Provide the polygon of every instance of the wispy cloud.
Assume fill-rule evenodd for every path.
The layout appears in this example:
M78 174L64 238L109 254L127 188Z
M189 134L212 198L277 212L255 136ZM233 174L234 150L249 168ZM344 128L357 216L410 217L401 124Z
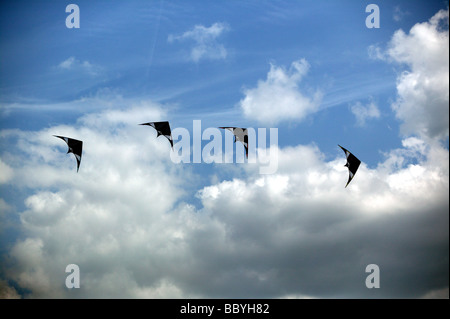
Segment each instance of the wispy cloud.
M397 118L402 121L401 131L404 135L416 134L424 138L448 138L449 134L449 57L449 38L448 23L449 13L448 9L439 11L427 22L415 24L407 33L400 29L394 33L385 50L378 45L371 45L368 49L369 56L374 59L382 60L405 68L397 77L396 85L397 91L397 98L391 106Z
M357 102L351 105L350 104L350 109L353 114L355 115L356 119L357 125L361 127L365 125L367 120L370 119L375 119L380 118L380 112L377 106L374 101L370 101L367 105L363 105L360 101L357 101Z
M61 70L68 70L72 71L74 70L84 72L90 75L94 76L98 75L102 68L98 66L93 64L88 61L81 61L77 59L73 56L72 56L57 65L57 68Z
M190 59L195 62L205 59L215 60L224 59L227 57L227 51L223 44L222 44L217 40L224 32L228 30L228 26L223 23L216 22L208 28L202 25L197 25L192 29L183 33L182 35L169 35L168 40L169 44L175 41L192 41L195 43L191 48L190 55Z
M407 70L401 73L397 79L397 100L391 105L397 118L403 121L402 130L404 134L418 134L423 137L440 138L448 138L449 134L449 40L448 22L449 13L448 9L439 11L427 22L415 24L407 34L400 29L394 33L386 52L390 61L407 66ZM446 25L446 29L441 29L442 25Z
M408 11L405 11L400 8L400 6L395 6L394 8L393 19L394 21L399 22L403 19L403 17L410 14Z

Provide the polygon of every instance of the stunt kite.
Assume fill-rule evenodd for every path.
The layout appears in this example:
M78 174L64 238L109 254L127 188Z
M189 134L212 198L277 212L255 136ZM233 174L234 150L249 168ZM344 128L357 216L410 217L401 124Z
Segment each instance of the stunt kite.
M73 153L77 161L77 172L78 172L81 160L82 154L82 149L83 143L82 141L66 137L54 135L52 135L58 138L62 139L67 143L68 147L68 152L66 153Z
M361 161L357 158L351 153L346 149L339 145L338 145L345 153L346 154L347 162L345 165L348 169L349 171L349 178L347 183L345 187L347 187L353 178L360 165Z
M234 138L234 142L239 141L244 145L247 159L248 157L248 132L247 128L231 127L220 127L218 128L225 129L226 129L230 131L234 134L235 140Z
M161 135L165 136L169 141L171 145L171 146L173 150L173 142L171 133L171 129L168 121L164 121L160 122L155 122L143 123L139 125L147 125L153 127L157 132L157 137L159 137Z

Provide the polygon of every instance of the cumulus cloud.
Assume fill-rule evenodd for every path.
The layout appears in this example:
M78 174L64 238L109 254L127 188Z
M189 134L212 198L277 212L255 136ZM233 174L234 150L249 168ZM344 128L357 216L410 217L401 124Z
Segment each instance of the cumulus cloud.
M396 112L413 136L404 136L401 147L385 152L385 159L372 168L363 162L350 186L344 189L348 176L342 151L336 147L335 156L325 153L315 144L278 148L278 169L275 174L260 175L258 164L243 164L243 169L226 180L214 179L207 185L195 183L199 178L190 166L171 162L167 142L139 125L140 117L159 119L165 116L162 106L149 102L131 105L129 109L110 109L89 113L79 118L74 125L51 126L38 131L2 130L0 134L2 145L1 164L10 173L2 182L26 195L20 206L3 196L0 207L18 215L19 238L8 250L8 259L14 267L2 262L2 272L8 280L0 281L0 290L13 297L19 292L33 298L199 298L249 298L365 297L370 298L435 298L448 296L449 240L449 152L435 137L446 135L441 123L416 123L407 94L399 89L406 75L418 75L417 87L423 94L418 112L445 115L439 105L443 92L431 90L422 78L426 75L429 82L440 76L439 62L432 62L436 48L430 43L423 49L423 63L413 53L400 50L413 37L425 32L439 41L449 37L440 29L442 12L412 32L394 37L388 53L393 62L405 64L409 69L399 79ZM288 70L272 65L266 81L259 81L257 88L246 91L246 96L263 99L262 94L274 104L273 95L282 92L298 102L307 100L295 114L299 120L316 107L305 107L316 100L299 93L298 83L308 70L307 61L299 60ZM63 134L84 140L83 160L78 174L75 170L75 160L52 134ZM80 289L65 289L65 268L69 263L80 266ZM365 268L368 264L378 264L381 275L381 289L367 289ZM277 121L286 120L288 115L274 116ZM223 163L213 168L227 170ZM270 121L267 114L259 121ZM260 113L269 112L265 104Z
M351 112L355 115L356 119L356 122L358 126L363 126L365 125L367 120L376 118L374 119L380 118L380 112L376 104L372 101L368 103L368 104L364 106L360 101L357 101L357 102L351 105L350 108Z
M423 205L425 197L429 203L428 192L424 192L429 184L437 186L433 176L427 176L428 171L421 166L407 166L399 170L385 174L380 170L371 170L363 166L359 173L358 179L365 182L361 184L355 183L349 194L346 190L336 187L346 176L346 170L341 168L342 160L327 162L323 161L323 156L315 146L299 146L280 151L279 171L275 175L228 181L205 188L200 194L206 209L210 211L228 227L230 239L236 243L245 243L245 247L255 247L250 250L258 256L261 269L258 273L260 277L271 283L285 280L283 287L289 286L287 280L293 280L300 287L306 288L296 291L308 295L334 294L337 284L350 290L355 289L355 277L346 284L344 277L352 277L351 265L369 263L369 256L375 259L380 258L376 263L385 264L385 257L402 247L393 247L392 251L386 250L384 256L378 251L386 242L372 232L389 220L399 224L386 232L391 239L396 236L392 231L404 221L434 209ZM445 208L449 205L443 192L439 191L440 186L448 189L444 171L439 179L439 187L432 187L432 192L439 197L437 207L441 218L445 219ZM320 288L316 286L318 277L332 279L333 285ZM316 272L311 272L313 261L321 260L317 265ZM298 158L302 158L303 167L298 167ZM410 187L406 188L400 181L408 182ZM245 262L245 252L238 256ZM402 235L410 237L406 230ZM273 263L264 262L265 258ZM419 208L414 206L422 202ZM289 293L295 293L294 287ZM408 240L401 240L405 245ZM364 288L359 291L364 294Z
M415 134L425 137L441 139L449 136L449 41L448 20L449 14L448 9L439 11L427 22L419 23L413 26L407 34L402 29L395 32L387 48L383 53L377 46L369 48L371 55L388 61L406 66L406 69L397 77L397 91L398 95L392 106L397 118L402 121L402 131L404 135Z
M403 274L407 266L394 256L398 253L409 262L411 272L422 278L429 276L429 285L447 285L439 276L445 278L448 255L445 250L448 245L448 227L438 223L448 221L448 165L434 166L431 156L417 164L411 164L405 159L402 166L383 170L384 162L376 169L370 169L363 163L351 188L343 189L347 174L340 158L326 162L317 146L298 146L279 150L279 167L277 174L265 176L250 176L245 179L226 181L204 188L199 194L205 209L227 229L225 237L232 249L234 259L243 270L241 281L253 282L253 295L262 287L275 294L315 296L374 296L359 280L363 279L362 267L372 262L378 264L388 277L383 283L393 288L395 281L404 287L397 291L385 291L385 296L399 294L410 297L419 297L419 283L407 282ZM405 141L405 149L392 151L392 156L405 157L404 152L418 152L418 141ZM449 156L445 149L439 149L439 159L445 160ZM428 265L425 269L417 264L420 258L426 258ZM417 246L430 248L426 254ZM387 154L386 162L390 162L391 154ZM402 289L417 290L413 294ZM432 278L432 273L440 273L438 277ZM435 226L437 231L432 235Z
M147 298L247 297L419 297L448 287L448 151L437 145L432 146L417 137L405 139L402 148L387 152L385 161L372 170L363 162L350 188L344 188L348 173L340 150L336 148L336 158L328 160L315 144L279 148L279 170L273 175L259 175L257 164L244 166L244 174L195 189L190 189L195 176L185 165L171 163L167 143L135 124L126 110L110 110L85 115L77 121L76 127L56 126L34 132L9 131L0 135L3 140L13 139L21 151L4 157L13 172L12 184L32 190L24 201L25 209L19 212L22 235L9 252L15 267L6 269L7 277L30 294L24 297ZM51 132L75 134L85 141L83 161L79 174L75 172L73 158L64 153ZM377 263L381 269L383 290L373 291L365 287L365 265ZM65 289L65 266L74 263L80 267L81 289ZM160 114L159 105L149 104L144 107L135 106L135 113ZM198 207L191 205L186 198L195 195L200 203Z
M190 57L191 61L197 62L203 59L215 60L224 59L227 57L227 51L224 46L217 40L224 32L228 30L228 26L223 23L216 22L209 27L206 27L202 25L197 25L192 29L183 33L182 35L169 35L168 40L169 44L175 41L192 41L196 44L191 48Z
M370 58L374 60L385 60L386 58L386 53L377 45L372 44L372 45L369 46L367 51Z
M257 87L244 90L245 97L239 103L245 116L261 123L273 125L286 120L302 120L308 115L318 110L322 94L318 91L314 92L311 97L300 91L299 84L310 68L309 64L304 58L293 62L288 70L282 67L272 64L265 80L258 81Z

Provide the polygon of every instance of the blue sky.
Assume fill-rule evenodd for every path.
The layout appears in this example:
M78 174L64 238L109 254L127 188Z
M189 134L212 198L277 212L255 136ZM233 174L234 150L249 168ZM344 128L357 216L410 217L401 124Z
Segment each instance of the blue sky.
M334 167L345 163L338 143L354 152L363 162L362 176L351 184L364 183L363 177L370 179L369 188L380 192L380 202L390 202L387 190L380 191L380 180L399 185L398 178L428 172L444 178L434 183L448 189L448 166L426 154L448 159L448 82L435 80L445 88L417 87L418 112L408 101L414 92L408 90L406 74L432 79L439 79L442 74L433 65L440 65L448 71L448 56L439 41L437 50L411 30L421 23L448 47L448 25L433 24L430 19L442 10L448 12L448 1L170 1L75 1L80 9L80 28L69 29L65 26L67 1L18 1L0 4L0 21L0 163L6 172L0 186L4 222L1 253L14 255L21 266L14 271L4 266L0 274L11 285L34 292L36 296L53 296L49 287L23 279L30 261L21 258L20 250L29 239L50 248L50 241L37 230L45 220L53 220L53 213L40 220L30 217L35 212L45 211L45 204L34 204L56 196L73 211L77 206L65 197L75 185L61 178L71 178L73 160L57 154L64 149L55 141L45 141L53 134L73 134L85 142L85 154L76 181L81 178L84 166L92 181L95 159L95 142L105 133L105 142L114 141L124 146L123 155L139 146L140 141L118 140L120 134L144 139L141 151L168 152L160 138L155 143L153 132L132 125L155 120L169 120L172 128L179 127L192 131L192 120L202 120L202 127L233 126L260 128L278 127L278 146L281 152L280 173L273 177L277 184L287 178L305 192L298 176L312 176L313 158L320 162L321 181L334 180L336 171L341 172L339 186L344 186L347 176ZM160 187L175 188L173 197L155 210L163 212L175 211L179 214L190 209L217 215L220 210L210 199L218 200L232 181L242 181L246 185L262 185L253 171L240 164L229 165L193 164L182 167L164 164L161 153L155 165L172 184ZM147 283L150 288L128 296L229 296L234 288L207 287L202 291L190 291L189 286L195 282L169 274L159 274L163 278L155 293L153 283ZM341 290L328 294L318 289L295 290L290 288L268 291L264 296L369 296L344 284ZM430 282L408 295L400 282L398 291L379 296L422 296L431 290L448 293L448 271L447 286ZM115 185L115 169L120 179L131 174L128 169L109 162L103 164L109 185ZM380 28L367 28L365 8L375 2L380 8ZM133 153L132 162L148 164L155 160ZM448 206L448 196L439 197L437 212ZM365 194L356 186L359 199L378 198L373 194ZM99 211L108 211L107 205L96 200L89 207L100 207ZM230 229L237 225L226 218L219 220ZM106 292L99 289L83 296L98 296ZM28 177L33 168L45 175ZM97 195L108 201L114 192ZM259 276L272 276L275 266ZM90 183L78 191L88 195ZM425 47L423 57L412 49ZM62 164L52 168L55 159L64 160ZM287 198L280 211L292 205ZM401 200L396 206L400 211L406 208ZM42 265L43 274L54 268ZM437 246L448 246L448 237ZM395 38L400 29L407 36ZM139 211L142 207L130 207L130 211ZM297 161L298 169L290 168ZM280 221L291 215L282 215Z
M369 165L375 165L381 158L380 152L399 145L398 123L392 116L390 101L395 95L396 72L402 68L369 58L368 49L370 45L385 45L394 31L398 29L408 30L416 21L425 21L443 6L441 1L427 2L387 1L379 3L382 28L369 30L365 25L367 2L337 1L332 3L318 2L250 2L231 1L206 5L203 1L186 3L179 2L149 1L79 3L82 27L78 29L65 29L65 3L41 2L5 4L2 10L2 58L1 89L2 103L21 103L29 107L2 117L2 127L40 128L50 124L69 123L80 114L91 111L84 109L71 109L65 105L73 101L102 94L120 95L128 98L153 100L178 107L171 118L175 126L189 127L191 119L202 119L206 126L224 125L220 116L214 117L217 112L229 112L227 120L234 125L257 127L263 126L250 119L242 119L237 105L243 97L243 87L255 87L257 80L265 78L271 63L288 68L293 61L303 58L309 62L310 70L300 85L306 89L322 91L324 95L319 112L301 121L288 121L279 127L281 145L314 142L324 149L335 153L337 142L353 145ZM227 29L215 40L226 48L227 58L213 59L206 58L195 62L189 59L189 49L196 44L192 40L168 42L169 35L179 35L199 24L208 27L217 22L225 24ZM355 126L354 116L349 111L349 105L358 101L365 104L374 99L381 112L381 120L368 121L364 128ZM74 67L69 70L62 70L57 66L71 57L75 59ZM49 105L61 104L56 111L32 107L43 103ZM393 18L397 11L402 13L398 22ZM85 61L90 67L81 66Z

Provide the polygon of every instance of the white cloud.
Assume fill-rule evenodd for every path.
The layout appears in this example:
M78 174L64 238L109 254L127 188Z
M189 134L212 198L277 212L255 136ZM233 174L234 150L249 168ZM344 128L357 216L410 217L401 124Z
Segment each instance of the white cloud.
M57 68L61 70L72 71L81 71L93 76L94 76L98 75L101 69L100 67L93 64L88 61L81 61L72 56L58 64Z
M182 209L172 215L170 211L183 194L181 175L189 179L189 170L170 162L170 147L166 140L156 138L156 133L149 128L137 125L141 122L159 118L163 112L154 104L146 103L129 111L110 110L86 115L79 119L76 127L58 126L31 133L15 130L2 133L2 138L17 139L18 152L8 153L8 160L17 159L12 168L14 174L11 183L16 187L28 186L34 191L25 201L26 210L20 213L20 220L26 237L17 243L11 251L19 265L13 272L14 279L22 286L32 288L34 297L70 297L69 291L63 289L64 267L70 263L79 264L83 278L82 283L89 292L86 296L166 296L179 297L179 289L159 275L172 264L178 264L177 258L183 257L183 249L177 245L184 233L175 220L185 215ZM83 156L79 173L75 169L75 160L71 154L66 154L66 146L51 135L60 134L79 138L84 141ZM143 285L137 276L149 276L148 283ZM123 264L123 254L129 254L130 259ZM148 267L153 269L147 274Z
M423 136L404 138L401 148L386 153L386 159L376 167L369 167L363 162L349 188L344 188L348 175L343 154L336 146L336 157L330 159L315 145L297 145L279 149L277 174L260 176L257 165L244 165L244 174L233 174L229 181L217 179L210 185L201 185L200 178L191 172L192 165L173 164L170 160L170 148L165 138L157 138L152 128L137 126L139 122L165 117L164 108L147 101L126 109L110 109L86 114L73 125L54 125L38 131L1 130L2 145L1 170L10 171L2 181L25 194L24 209L17 213L22 234L7 255L14 267L9 268L2 262L0 271L32 297L51 298L102 298L127 297L131 298L264 297L422 297L448 295L448 268L449 151L438 143ZM246 104L253 115L263 122L287 120L291 116L299 121L317 109L318 99L305 97L297 86L310 67L304 59L293 63L289 70L272 65L266 81L259 81L257 88L245 92L262 103L261 110L251 101ZM61 141L50 135L63 134L84 140L84 152L79 174L75 170L75 160ZM380 265L382 290L365 289L365 265L375 263ZM66 264L80 265L81 288L69 290L64 287ZM0 208L14 211L18 207L9 198L0 200ZM414 65L415 59L406 58L405 62L415 72L422 68ZM434 95L424 94L424 105L433 102ZM285 104L294 107L293 113L281 103L284 93L288 98ZM284 114L273 115L269 106L279 108ZM197 193L198 208L188 202ZM15 291L7 287L7 295L16 296ZM5 291L5 282L0 280L0 291ZM227 165L216 165L216 169L228 169Z
M68 70L72 68L75 62L75 58L73 57L69 57L68 59L62 62L57 66L62 69L66 69Z
M151 119L163 120L167 109L149 101L140 102L99 97L85 102L85 106L101 104L111 108L86 113L72 126L64 125L52 126L39 131L1 130L2 145L12 145L1 150L0 170L7 172L2 181L12 187L26 191L25 208L18 212L9 198L0 200L0 207L20 216L21 236L8 252L15 267L2 269L8 279L30 293L29 297L52 298L111 298L286 297L377 297L432 297L448 284L448 261L449 151L434 140L419 136L404 138L401 148L388 151L383 162L372 168L363 162L349 187L344 188L348 175L342 150L336 148L336 157L328 159L316 145L299 145L278 149L278 171L273 175L260 175L258 164L245 164L235 171L222 164L213 166L218 170L228 170L229 180L213 178L210 186L195 182L201 179L191 171L192 165L175 164L170 161L170 147L165 139L157 137L153 129L136 125ZM289 70L272 65L266 81L259 81L257 88L246 91L246 98L255 98L259 104L245 104L258 121L266 122L286 120L290 117L301 119L317 108L318 102L299 92L298 84L308 71L310 65L304 60L294 61ZM67 135L84 141L83 159L78 174L73 154L66 154L67 147L52 134ZM381 284L391 289L370 290L364 287L365 265L377 263L383 275ZM80 267L81 288L69 290L64 287L66 266L73 263ZM354 109L363 121L375 117L370 105ZM271 115L269 105L279 109L281 113ZM286 104L277 104L284 96L288 97ZM192 205L190 198L195 196L198 207ZM127 110L117 105L130 105Z
M428 292L413 285L419 272L442 272L439 251L448 240L443 234L445 216L448 216L448 151L437 145L431 146L417 138L404 139L403 148L386 153L386 160L374 169L362 164L350 187L344 188L348 175L342 152L336 148L336 158L328 161L316 145L300 145L279 149L279 166L276 175L259 175L257 164L244 166L245 174L230 180L218 180L212 185L189 190L194 177L187 166L170 162L170 147L151 130L131 123L138 119L139 107L132 112L115 110L89 114L78 120L77 127L59 126L32 133L14 130L0 136L16 140L20 152L5 157L13 170L12 185L25 185L33 191L25 201L26 209L19 213L23 236L9 252L16 265L7 271L9 278L32 293L30 297L171 298L224 297L284 297L368 296L362 278L366 264L378 262L388 284L387 273L405 278L395 296L422 296ZM83 159L79 173L75 173L75 162L50 135L55 131L82 136L85 143ZM64 289L66 266L72 262L80 267L81 289ZM146 116L160 116L158 107L150 103L139 110ZM186 193L196 194L201 204L198 208L184 201ZM216 169L228 169L221 164Z
M304 59L293 62L288 70L272 64L266 80L262 81L258 81L257 87L244 90L245 97L239 103L246 117L257 121L264 124L276 124L283 121L290 120L303 120L307 115L317 111L321 100L321 94L318 90L309 97L304 93L300 92L299 84L302 79L307 73L310 67L309 63Z
M1 158L0 159L0 173L1 171L0 178L0 184L8 183L13 177L13 170L7 164L3 162Z
M368 54L371 59L376 60L385 60L387 59L386 54L378 45L370 45L368 48Z
M217 41L218 37L228 30L228 26L226 24L217 22L208 27L201 25L197 25L192 29L178 36L169 35L168 42L191 40L195 42L195 45L191 48L190 57L191 61L197 62L203 59L208 59L212 60L225 59L227 56L227 51L223 45Z
M410 15L410 12L402 10L400 7L401 6L395 6L394 9L393 16L393 20L397 22L400 22L406 15Z
M380 112L376 104L372 101L365 106L359 101L357 101L357 102L351 105L350 108L351 112L355 115L357 124L359 126L363 126L365 125L367 120L376 118L374 119L380 118Z
M404 135L417 134L423 137L441 139L449 136L449 52L448 10L442 10L437 13L427 22L415 24L407 34L402 29L395 32L385 53L381 53L377 48L368 49L372 54L389 61L406 65L407 69L397 77L397 100L391 105L397 117L402 121L402 131Z

